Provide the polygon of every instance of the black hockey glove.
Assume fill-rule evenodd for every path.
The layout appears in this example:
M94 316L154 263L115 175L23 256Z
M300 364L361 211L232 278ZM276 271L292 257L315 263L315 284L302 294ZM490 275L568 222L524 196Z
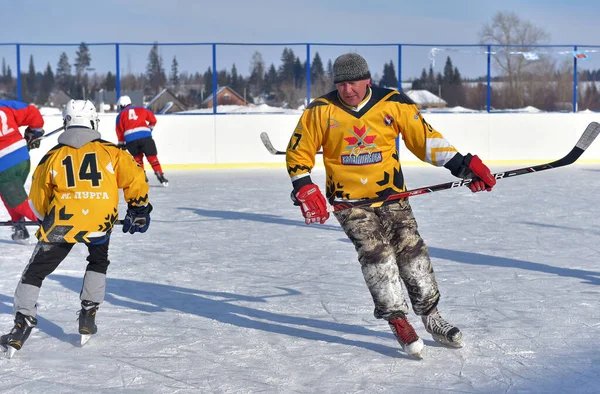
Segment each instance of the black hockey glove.
M145 233L150 225L150 213L153 208L149 202L146 206L136 206L128 205L127 213L123 221L123 233L128 233L133 234L136 232Z
M28 150L35 149L40 147L41 139L41 138L44 134L44 130L42 129L38 129L34 130L29 127L27 127L24 134L24 138L26 141Z

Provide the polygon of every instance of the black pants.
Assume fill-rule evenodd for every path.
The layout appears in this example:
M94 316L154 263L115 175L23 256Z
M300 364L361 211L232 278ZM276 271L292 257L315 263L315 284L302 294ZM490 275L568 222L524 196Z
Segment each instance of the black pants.
M37 287L41 287L43 280L54 271L67 256L75 244L65 243L45 243L39 242L22 276L21 282L25 284L29 284ZM86 244L89 252L87 259L88 263L85 271L91 271L103 274L106 274L109 263L108 256L109 239L105 242L97 245L90 244Z
M64 243L50 243L38 242L30 260L15 291L14 302L15 313L20 313L27 316L35 317L37 313L37 302L43 280L55 270L66 257L75 244ZM104 299L106 283L106 274L109 263L108 256L108 240L100 245L86 244L89 252L88 261L80 295L80 299L94 302L100 304Z
M131 141L126 143L126 147L132 156L136 156L143 153L146 157L153 156L157 156L157 150L155 142L152 137L145 137L147 138L142 138Z

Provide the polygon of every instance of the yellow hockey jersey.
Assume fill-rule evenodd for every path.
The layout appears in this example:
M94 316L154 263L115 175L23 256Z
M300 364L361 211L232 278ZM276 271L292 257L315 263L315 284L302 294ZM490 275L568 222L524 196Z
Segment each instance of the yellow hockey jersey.
M68 129L59 139L59 144L46 153L34 171L30 193L30 205L42 223L36 234L39 241L57 243L90 243L101 242L109 236L118 215L119 189L123 189L125 200L134 206L147 204L149 187L145 179L145 173L128 152L119 148L112 143L99 139L100 134L92 130L77 130ZM78 133L77 138L87 133L96 138L91 138L80 147L68 145L60 142L69 143L69 135L71 131Z
M410 98L397 90L372 87L356 112L340 101L336 90L316 99L304 111L291 137L286 154L287 169L292 181L296 185L309 175L315 163L316 152L322 147L324 164L326 171L326 195L331 205L337 201L375 198L397 193L406 190L395 139L400 135L408 149L421 160L436 166L444 166L457 154L457 150L437 131L426 122Z

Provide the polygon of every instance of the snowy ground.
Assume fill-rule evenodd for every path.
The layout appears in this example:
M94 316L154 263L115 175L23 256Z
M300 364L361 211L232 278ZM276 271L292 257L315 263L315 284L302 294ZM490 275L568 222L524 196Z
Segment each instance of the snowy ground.
M411 360L401 352L386 323L373 318L371 301L352 247L334 219L321 226L306 226L289 199L290 184L284 169L189 171L167 173L171 187L164 189L152 178L151 198L155 207L150 231L144 235L115 233L111 241L111 262L106 301L98 312L99 333L83 348L78 347L76 314L87 249L79 245L43 285L39 302L39 325L23 348L11 360L0 358L0 393L106 393L123 392L152 393L496 393L600 392L600 231L597 226L600 166L573 166L501 180L493 193L471 194L467 189L447 190L411 199L422 235L429 246L442 294L440 311L464 331L465 347L456 351L435 344L414 315L409 316L426 344L423 361ZM12 295L33 248L12 243L8 227L0 227L0 263L4 274L0 279L0 331L7 332L12 326ZM453 180L446 170L427 167L408 167L404 172L410 188ZM317 171L314 178L324 184L323 173ZM3 209L0 220L8 219Z

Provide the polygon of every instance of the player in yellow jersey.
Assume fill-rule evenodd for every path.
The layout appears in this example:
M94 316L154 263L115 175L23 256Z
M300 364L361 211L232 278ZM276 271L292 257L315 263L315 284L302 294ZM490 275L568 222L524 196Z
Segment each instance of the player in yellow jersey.
M89 255L80 296L79 332L82 336L82 345L91 335L96 333L95 314L105 297L106 274L109 263L108 257L109 239L118 215L119 189L122 189L129 208L123 223L123 232L146 232L149 226L152 207L148 199L148 187L144 172L129 153L118 148L115 144L102 140L98 128L99 120L93 103L87 100L70 100L63 113L65 130L58 139L59 144L47 152L38 165L33 175L30 193L30 205L40 222L40 227L36 234L38 243L16 289L14 298L15 324L11 332L0 337L0 345L7 349L10 357L21 348L36 324L36 304L43 280L58 267L76 243L86 244Z
M409 150L423 161L439 167L444 166L456 177L473 179L469 186L473 192L492 189L496 182L490 171L476 155L462 155L436 130L425 121L412 101L404 94L396 90L372 87L370 71L364 58L355 53L348 53L337 58L333 66L335 90L314 100L303 113L292 135L286 153L287 169L293 184L292 200L300 207L306 223L324 223L329 217L325 198L310 176L317 151L322 148L326 175L326 196L332 205L341 204L345 201L379 198L406 190L395 139L400 136ZM410 355L420 359L423 343L406 317L409 310L401 284L406 287L414 312L421 317L426 329L436 341L454 347L462 347L462 332L442 318L437 308L440 296L427 248L417 229L417 224L408 200L404 199L395 204L378 207L358 207L335 211L334 215L357 250L364 278L375 304L375 317L387 320L400 345Z

